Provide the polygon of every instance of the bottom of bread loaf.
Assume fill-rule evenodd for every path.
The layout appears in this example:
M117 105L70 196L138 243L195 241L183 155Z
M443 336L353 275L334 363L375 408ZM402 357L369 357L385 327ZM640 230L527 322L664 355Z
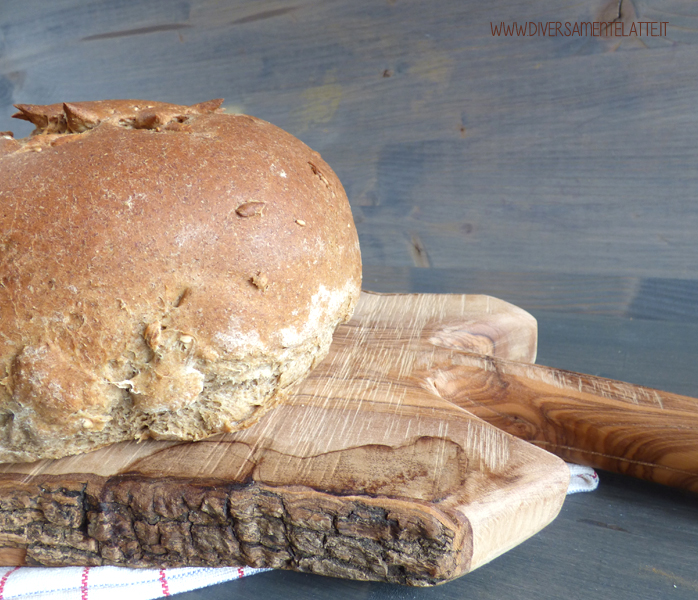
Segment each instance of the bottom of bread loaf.
M205 360L194 361L178 373L163 363L128 380L112 381L105 388L111 408L106 414L77 416L66 426L39 418L31 407L16 406L14 412L1 415L4 423L0 423L0 462L28 462L48 458L57 458L87 452L121 441L154 439L163 440L197 441L215 434L240 430L250 426L286 396L290 387L304 379L312 368L327 355L332 338L330 332L307 340L304 344L285 349L273 356L259 355L242 360L222 361L207 365ZM160 391L159 398L140 397L140 388ZM177 410L161 408L157 401L172 406L176 395L183 400ZM25 370L32 370L31 356L24 356ZM47 357L43 353L39 358L45 362ZM147 376L149 385L141 385Z

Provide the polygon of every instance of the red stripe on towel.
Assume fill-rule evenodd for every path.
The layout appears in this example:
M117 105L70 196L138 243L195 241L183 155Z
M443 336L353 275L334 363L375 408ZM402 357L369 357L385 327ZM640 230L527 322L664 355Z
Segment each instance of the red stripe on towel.
M15 567L7 571L4 576L0 580L0 600L4 600L4 590L7 580L9 576L20 568L19 566L15 566Z
M160 574L159 581L160 579L163 595L167 597L170 596L169 587L167 582L165 569L160 569Z
M81 600L88 600L88 577L90 568L89 566L84 568L82 573L81 580Z

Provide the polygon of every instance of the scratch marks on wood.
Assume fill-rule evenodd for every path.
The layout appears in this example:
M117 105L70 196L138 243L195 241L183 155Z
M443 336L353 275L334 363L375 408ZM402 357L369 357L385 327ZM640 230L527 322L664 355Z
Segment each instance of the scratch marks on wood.
M571 394L575 397L583 395L606 399L610 401L664 409L664 399L676 397L653 389L613 380L532 364L528 365L509 361L497 360L491 357L473 353L468 348L463 348L466 352L458 357L457 364L498 375L502 381L517 380L526 385L539 386L542 390L545 385L560 391L559 395ZM553 392L547 391L548 396Z
M462 447L445 437L422 437L417 440L401 446L370 444L315 456L299 457L267 453L257 467L256 479L272 485L299 485L340 494L355 494L359 491L372 495L392 497L407 497L425 501L432 501L455 492L467 476L468 455Z
M477 470L485 472L500 472L510 460L510 440L503 432L498 429L473 420L468 422L466 453L473 461L477 461Z
M637 406L654 406L664 410L662 393L656 390L618 381L538 366L531 366L530 371L530 376L557 388L561 390L575 390L582 394L588 394L611 400L631 403Z
M414 409L427 399L421 395L430 387L422 385L418 374L438 370L450 353L428 344L434 329L442 325L452 315L472 309L460 296L441 295L437 296L415 295L395 297L365 294L353 321L362 326L342 328L335 338L335 346L353 350L336 353L320 366L320 379L325 379L324 374L332 374L333 387L329 389L326 383L315 393L307 385L303 387L310 392L306 405L317 405L322 395L331 394L336 399L340 395L345 399L347 412L356 411L354 417L336 421L326 437L327 442L356 438L359 422L362 434L379 435L380 443L391 445L405 436L405 429L410 428L410 438L427 435L452 440L461 446L475 469L485 472L495 472L503 469L509 458L509 438L491 427L479 422L475 425L464 413L464 421L456 419L451 426L443 420L435 420L427 413ZM490 300L477 298L472 301L482 313L489 316ZM468 335L468 327L477 328L478 323L476 319L461 327L461 334ZM439 467L433 470L434 484L438 489ZM363 406L360 420L355 416ZM332 446L323 446L321 450L326 451Z
M192 25L184 23L172 23L131 29L92 35L82 38L81 41L86 42L107 39L126 37L138 35L142 35L159 32L170 31L178 31L184 29L191 28Z

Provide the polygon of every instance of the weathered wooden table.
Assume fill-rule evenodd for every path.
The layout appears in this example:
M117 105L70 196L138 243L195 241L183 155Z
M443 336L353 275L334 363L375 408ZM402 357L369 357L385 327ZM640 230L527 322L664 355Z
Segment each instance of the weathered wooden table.
M501 297L530 311L540 320L539 362L698 397L698 143L698 35L698 11L682 0L565 3L381 0L283 2L189 0L140 2L96 0L5 0L0 7L0 129L26 135L28 125L10 120L11 103L44 103L112 97L139 97L187 104L222 96L229 110L254 114L287 129L321 152L345 183L362 241L365 288L385 292L481 293ZM617 599L696 598L698 592L698 503L695 495L602 472L599 491L569 497L556 521L532 539L471 574L437 588L421 589L346 581L285 572L272 572L182 595L182 599L247 598L418 598ZM614 20L624 23L627 34L633 21L668 23L655 35L616 37L538 35L541 23L590 23ZM535 36L499 35L492 29L515 21Z

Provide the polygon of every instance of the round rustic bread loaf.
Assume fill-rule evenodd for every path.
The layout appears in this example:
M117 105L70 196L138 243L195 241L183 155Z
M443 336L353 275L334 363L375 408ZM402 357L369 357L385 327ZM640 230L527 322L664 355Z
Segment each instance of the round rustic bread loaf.
M31 137L15 141L10 133L0 134L0 461L28 461L78 453L127 439L197 440L215 433L233 431L252 424L327 354L335 326L349 318L359 297L361 270L358 240L348 201L338 178L320 156L291 135L255 117L223 115L218 100L188 107L143 101L104 101L44 106L19 105L16 117L30 121L37 127Z

